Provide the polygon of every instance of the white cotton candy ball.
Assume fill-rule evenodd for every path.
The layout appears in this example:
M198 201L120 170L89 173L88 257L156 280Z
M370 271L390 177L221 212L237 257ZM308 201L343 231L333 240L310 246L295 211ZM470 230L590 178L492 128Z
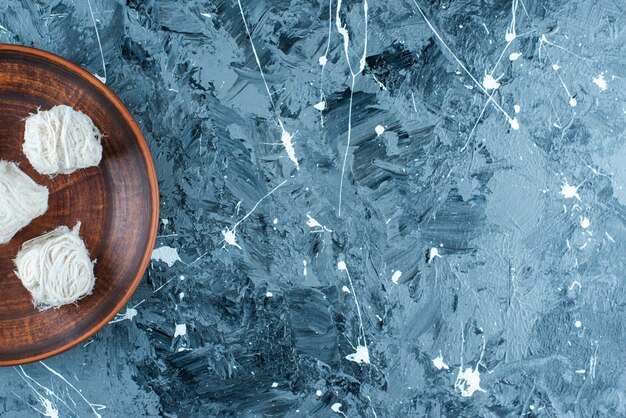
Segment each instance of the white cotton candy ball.
M40 173L45 175L68 174L80 169L98 165L102 157L102 148L101 141L102 135L89 116L66 105L58 105L47 111L39 111L26 119L23 150L32 166Z
M48 197L49 193L47 187L39 185L35 182L14 163L0 160L0 245L4 244L10 241L17 232L26 226L34 219L44 214L48 208Z
M16 274L27 290L31 293L35 307L41 310L59 307L63 305L72 303L90 294L95 284L94 267L85 244L79 235L80 222L71 230L66 226L61 226L45 234L25 242L15 260L15 264L17 268Z

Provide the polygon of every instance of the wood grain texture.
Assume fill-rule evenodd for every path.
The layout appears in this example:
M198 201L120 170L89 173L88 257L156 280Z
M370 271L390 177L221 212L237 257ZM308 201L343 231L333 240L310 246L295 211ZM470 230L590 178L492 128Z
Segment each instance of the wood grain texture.
M0 159L14 161L38 183L48 187L50 192L48 212L19 232L8 244L0 247L0 366L27 363L55 355L80 343L101 329L127 302L139 283L147 266L155 240L158 221L158 191L155 171L148 147L137 125L128 111L109 89L85 70L53 54L30 48L0 44ZM30 296L14 273L13 260L23 242L62 225L73 227L77 221L83 222L80 233L96 263L95 272L97 279L93 293L76 304L40 312L34 308ZM38 174L29 163L22 151L24 119L39 108L46 110L57 104L66 104L86 113L105 136L103 140L103 159L99 166L81 170L70 175L59 175L52 179Z

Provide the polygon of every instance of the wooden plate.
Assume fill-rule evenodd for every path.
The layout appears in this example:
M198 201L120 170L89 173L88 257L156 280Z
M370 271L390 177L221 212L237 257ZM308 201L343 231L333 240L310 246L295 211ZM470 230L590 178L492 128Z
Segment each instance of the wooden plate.
M106 325L128 301L139 283L147 266L155 240L158 221L158 189L154 167L147 144L132 116L120 101L106 86L85 70L53 54L22 46L0 45L0 159L18 162L21 168L37 182L49 188L49 210L17 234L8 244L0 247L0 366L20 364L40 360L60 353L82 342ZM80 233L96 263L95 272L97 278L93 294L72 305L40 312L34 308L30 296L14 273L13 260L23 242L62 225L73 227L78 220L82 222ZM85 112L105 135L103 141L103 159L99 166L51 179L36 172L22 153L24 126L23 119L40 107L44 110L58 104L65 104Z

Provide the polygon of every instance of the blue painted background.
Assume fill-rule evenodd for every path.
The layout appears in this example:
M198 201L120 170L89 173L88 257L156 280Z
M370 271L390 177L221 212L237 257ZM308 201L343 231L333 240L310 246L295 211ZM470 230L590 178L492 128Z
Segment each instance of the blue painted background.
M344 1L222 1L4 0L0 12L0 42L29 45L59 54L98 75L126 104L146 135L157 166L162 203L159 236L152 263L132 301L112 323L85 344L43 363L0 369L0 413L1 417L50 416L276 416L361 417L440 416L607 417L626 416L626 284L625 4L609 0L417 1Z

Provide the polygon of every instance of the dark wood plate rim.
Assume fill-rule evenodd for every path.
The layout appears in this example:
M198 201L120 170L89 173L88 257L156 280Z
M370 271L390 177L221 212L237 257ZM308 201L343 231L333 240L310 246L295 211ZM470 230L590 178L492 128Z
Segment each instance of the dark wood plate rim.
M112 311L101 321L93 325L88 331L66 344L54 350L35 356L14 360L0 360L0 366L12 366L34 362L57 355L74 347L92 336L107 325L112 319L129 301L141 281L150 260L152 251L156 242L159 214L159 198L157 178L153 160L146 141L136 122L128 110L114 93L104 84L89 72L77 65L55 54L31 47L8 44L0 44L0 51L11 51L40 57L62 66L88 82L108 99L120 113L132 131L136 138L147 167L149 185L151 193L152 208L149 240L145 244L144 254L139 272L133 279L125 295L120 300Z

